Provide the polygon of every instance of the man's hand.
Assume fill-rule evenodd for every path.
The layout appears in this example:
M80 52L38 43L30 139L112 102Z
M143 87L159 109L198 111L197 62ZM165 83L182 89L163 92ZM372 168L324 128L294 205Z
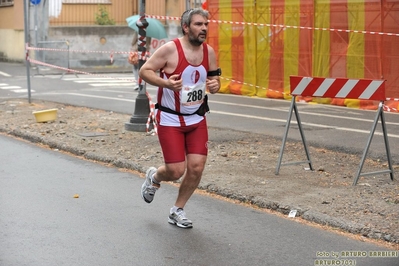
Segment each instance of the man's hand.
M166 87L174 91L180 91L182 88L182 82L181 73L179 74L175 74L169 77L168 82L167 80L167 85Z
M138 63L138 53L136 52L130 51L128 57L128 62L133 65L137 65Z
M209 92L213 94L218 92L220 88L220 84L218 79L207 79L206 82L206 87Z

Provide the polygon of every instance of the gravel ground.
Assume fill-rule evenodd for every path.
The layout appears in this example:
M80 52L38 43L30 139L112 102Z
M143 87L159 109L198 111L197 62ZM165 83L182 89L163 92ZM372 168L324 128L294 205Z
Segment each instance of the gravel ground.
M397 178L392 182L388 174L361 177L356 186L352 186L353 180L359 166L361 155L351 154L310 146L309 149L315 171L306 170L306 165L281 166L279 175L274 175L282 141L265 135L214 128L209 128L210 141L207 165L198 190L268 210L277 211L286 217L292 209L297 211L295 219L327 226L327 228L347 233L365 240L375 240L399 250L399 183ZM29 104L26 100L6 100L0 103L0 132L34 142L49 148L67 152L85 159L97 161L118 168L137 171L142 175L149 166L157 166L164 163L156 135L139 132L126 131L124 125L130 119L129 115L42 101L35 101ZM289 140L284 151L283 161L303 161L305 157L302 143ZM37 123L32 111L58 108L58 117L55 121L46 123ZM387 169L387 161L367 159L362 172L378 171ZM398 162L394 162L395 173L399 168Z

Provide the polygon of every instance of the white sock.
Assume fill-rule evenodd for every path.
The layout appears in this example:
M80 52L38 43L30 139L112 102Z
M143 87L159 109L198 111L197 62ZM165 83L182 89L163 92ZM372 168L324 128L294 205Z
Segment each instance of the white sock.
M171 215L172 213L178 211L176 210L180 208L181 207L173 206L170 210Z
M160 182L155 179L155 172L154 175L152 175L151 179L153 183L160 184Z

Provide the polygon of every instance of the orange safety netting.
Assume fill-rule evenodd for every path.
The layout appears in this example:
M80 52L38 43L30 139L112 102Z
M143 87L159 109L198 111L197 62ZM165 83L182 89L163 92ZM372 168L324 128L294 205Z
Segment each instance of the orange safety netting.
M208 43L214 47L218 56L218 62L222 69L223 75L221 92L226 93L273 98L290 99L289 77L292 75L318 77L366 79L386 79L386 106L399 110L399 30L399 1L387 0L267 0L262 1L242 0L208 0L208 9L210 13L210 20L219 22L210 24ZM377 109L377 102L354 99L332 99L303 97L302 100L366 109Z

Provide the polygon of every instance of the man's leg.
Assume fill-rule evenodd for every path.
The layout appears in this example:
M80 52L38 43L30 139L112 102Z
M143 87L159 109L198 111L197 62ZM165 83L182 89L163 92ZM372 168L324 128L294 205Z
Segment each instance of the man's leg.
M189 154L187 157L187 171L184 173L185 166L186 162L167 164L163 165L158 168L154 178L156 182L169 181L176 181L184 174L182 181L180 185L179 192L176 200L175 207L183 208L195 190L198 186L200 182L207 158L207 155Z
M205 165L207 156L206 155L190 154L187 157L187 168L186 172L183 177L175 204L170 210L170 214L168 218L168 222L177 226L181 228L192 228L193 226L192 221L187 218L184 209L185 205L194 192L198 186L200 182L202 175L203 170Z
M185 145L187 154L186 157L186 171L183 177L182 182L180 186L178 195L175 206L181 208L183 208L195 190L198 186L200 182L202 175L206 163L208 151L208 133L206 119L195 125L195 129L189 132L185 136Z
M186 166L186 162L184 160L183 162L173 163L167 163L159 167L158 168L156 173L154 177L155 177L155 181L159 182L166 181L166 182L171 181L175 181L182 177L185 171Z
M173 181L177 180L182 177L185 171L186 167L185 142L185 134L183 129L179 127L170 127L158 125L158 136L164 158L165 164L159 167L155 175L155 179L157 182L168 181Z
M141 188L141 195L145 202L150 203L153 201L155 193L160 187L160 183L163 181L173 181L179 179L184 174L185 168L185 160L184 137L184 133L180 132L179 128L159 126L158 135L163 152L165 162L175 162L173 163L167 163L158 168L150 167L147 171L145 180Z
M183 177L179 190L175 205L175 206L183 209L185 205L194 192L198 186L201 180L202 175L205 165L207 157L206 155L190 154L187 157L187 170Z

